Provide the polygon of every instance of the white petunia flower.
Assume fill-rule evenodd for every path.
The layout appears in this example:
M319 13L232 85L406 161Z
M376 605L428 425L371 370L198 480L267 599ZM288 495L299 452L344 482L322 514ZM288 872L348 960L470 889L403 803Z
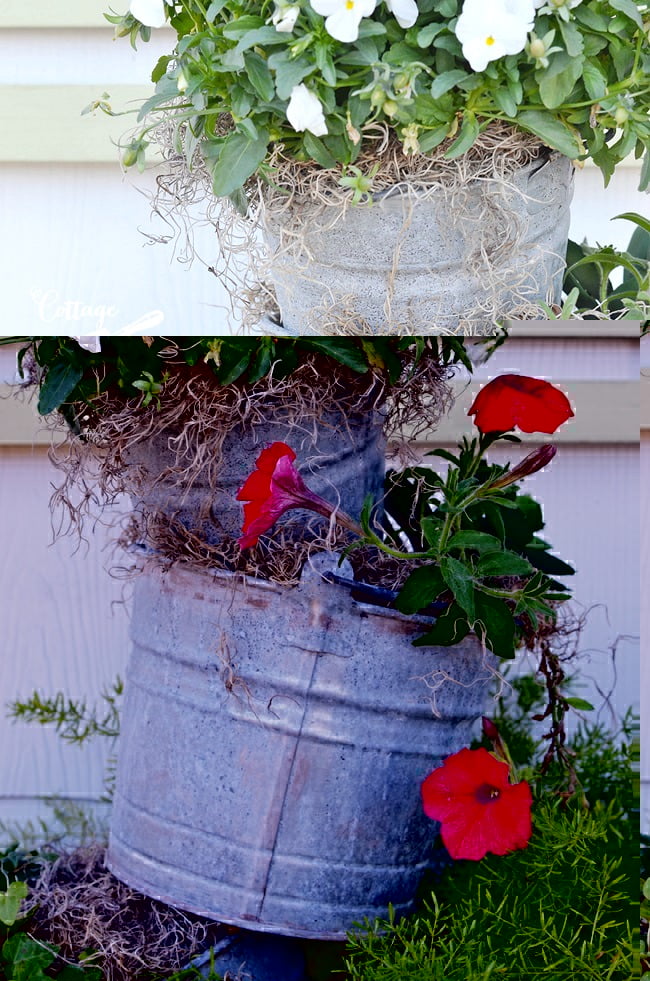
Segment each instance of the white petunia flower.
M289 4L281 2L276 4L276 8L272 18L272 22L278 32L292 33L298 17L300 13L300 6L297 4Z
M312 8L319 14L326 17L325 28L330 35L339 41L350 42L357 40L359 32L359 26L363 18L371 15L376 7L377 0L310 0Z
M286 112L287 119L295 131L300 132L307 130L317 137L327 135L328 131L322 106L316 95L308 89L304 83L300 83L292 89Z
M129 10L132 15L144 25L153 28L159 28L164 26L166 22L166 6L163 0L131 0Z
M474 71L484 71L488 63L509 54L516 54L524 50L528 33L533 28L535 12L532 0L491 0L489 6L482 0L465 0L462 12L456 24L455 32L462 45L463 54Z
M419 13L416 0L385 0L387 8L395 17L399 25L404 29L409 28L415 24Z

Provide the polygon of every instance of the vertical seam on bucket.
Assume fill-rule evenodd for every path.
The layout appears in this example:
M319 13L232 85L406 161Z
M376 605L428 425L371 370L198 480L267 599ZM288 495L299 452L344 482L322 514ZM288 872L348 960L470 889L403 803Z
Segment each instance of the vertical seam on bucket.
M293 751L279 815L278 823L275 834L261 899L259 906L259 917L262 918L271 872L274 864L279 833L282 822L289 789L292 781L298 747L301 739L307 712L311 690L317 666L319 654L314 654L314 662L305 696L305 700L299 729L295 738ZM329 628L324 631L326 637Z

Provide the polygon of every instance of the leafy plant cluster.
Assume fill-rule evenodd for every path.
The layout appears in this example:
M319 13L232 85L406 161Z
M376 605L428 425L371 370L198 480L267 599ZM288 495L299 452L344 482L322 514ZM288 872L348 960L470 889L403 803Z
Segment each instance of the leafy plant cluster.
M634 213L625 213L616 217L633 222L636 227L626 248L621 251L609 246L592 246L585 241L579 244L569 239L567 253L567 268L565 274L563 288L566 295L563 312L563 319L569 319L581 311L585 311L585 319L592 319L595 311L612 319L630 319L647 321L650 304L650 221L642 216ZM620 270L624 273L620 285L613 285L612 274Z
M145 151L157 124L174 122L177 146L191 167L197 148L212 174L214 192L242 203L242 186L256 171L272 179L265 162L272 144L280 143L297 160L314 160L324 168L353 165L364 145L364 128L375 123L386 124L408 151L427 153L447 140L447 158L464 154L491 121L502 120L539 137L541 141L573 159L591 157L608 182L617 164L632 151L639 158L650 145L650 55L647 36L648 4L643 0L588 0L548 3L536 14L534 40L522 52L492 61L483 72L471 70L454 31L463 0L418 0L419 13L415 25L404 30L382 2L361 24L356 42L338 42L325 30L325 20L304 0L296 0L300 10L294 29L280 32L273 24L274 0L177 0L169 6L169 20L178 37L174 50L159 60L151 74L157 91L139 110L141 128L125 150L124 164L143 167ZM293 130L285 115L291 94L297 84L305 84L321 103L327 128L325 137ZM106 14L118 35L129 36L132 44L149 40L151 31L128 14ZM641 187L650 182L650 158L646 152L642 172ZM107 109L105 99L95 105Z
M509 473L508 467L487 463L481 456L497 435L491 434L470 440L464 437L457 454L439 448L426 455L440 458L451 464L444 476L427 467L413 467L387 474L383 536L378 536L372 525L372 512L367 506L361 519L365 540L398 558L417 559L421 564L409 574L394 604L405 615L427 610L438 614L434 626L414 643L418 645L457 645L472 629L484 638L487 647L501 658L513 658L518 647L545 622L554 622L556 605L569 597L564 588L554 577L574 574L571 566L550 553L551 546L537 534L545 527L541 507L531 496L520 493L517 485L494 486ZM508 441L521 442L517 436L507 435Z
M63 981L102 981L102 971L93 964L91 951L81 957L79 963L74 963L59 957L59 947L37 939L29 933L33 909L21 912L21 904L29 898L29 887L35 883L44 862L52 860L54 856L33 851L25 852L14 844L0 853L0 981L48 981L53 978Z
M571 743L587 806L575 798L566 806L555 796L559 774L553 770L540 780L539 745L530 732L529 711L543 696L534 678L520 679L521 713L510 716L506 727L503 704L497 716L502 735L508 734L510 752L537 782L533 810L534 834L527 848L499 858L490 855L479 863L457 862L436 883L423 890L423 910L412 919L367 924L368 930L350 935L348 968L350 981L489 981L541 977L562 981L578 978L629 981L638 975L636 878L638 814L633 784L634 755L629 717L617 735L599 725L581 725Z
M35 381L39 387L38 410L43 416L59 410L74 430L79 431L78 404L90 406L104 393L110 392L126 400L141 393L143 405L159 404L164 395L164 387L173 372L203 372L222 385L253 385L273 371L274 378L290 376L307 358L318 355L360 376L374 371L390 386L402 378L406 366L430 357L449 367L462 363L471 372L472 367L462 339L450 337L438 338L314 338L281 339L268 336L255 338L227 337L146 337L140 345L134 338L102 337L100 352L85 350L74 337L53 336L49 337L5 337L0 344L23 343L18 359L19 369L28 381Z

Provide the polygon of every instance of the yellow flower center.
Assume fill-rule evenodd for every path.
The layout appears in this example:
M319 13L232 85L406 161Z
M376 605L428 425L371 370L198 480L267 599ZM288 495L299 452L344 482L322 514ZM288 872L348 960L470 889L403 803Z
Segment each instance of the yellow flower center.
M351 10L354 8L354 0L346 0L346 9Z
M494 45L495 41L494 37L490 35L490 36L487 37L485 42L487 46L490 46Z

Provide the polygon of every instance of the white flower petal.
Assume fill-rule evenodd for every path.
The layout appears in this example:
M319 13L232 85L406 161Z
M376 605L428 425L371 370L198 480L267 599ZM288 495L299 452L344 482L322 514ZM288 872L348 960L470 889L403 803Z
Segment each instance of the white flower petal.
M358 38L359 26L362 19L371 15L376 7L377 0L310 0L312 8L318 13L326 17L325 26L328 33L336 39L348 43L354 41Z
M405 29L414 25L419 14L416 0L386 0L386 5L391 13L394 15L399 25Z
M308 131L317 136L327 135L328 131L322 106L317 96L307 88L303 82L292 89L286 112L287 119L294 130L298 132Z
M278 4L272 18L272 22L278 32L284 32L289 33L293 31L298 17L300 13L300 7L296 4Z
M163 0L131 0L129 11L139 21L146 26L154 28L159 28L165 25L166 21L166 6Z
M474 71L484 71L489 62L502 57L507 54L517 54L525 48L528 32L532 29L534 18L534 11L531 0L491 0L490 6L486 7L480 0L466 0L454 31L461 42L464 56Z

